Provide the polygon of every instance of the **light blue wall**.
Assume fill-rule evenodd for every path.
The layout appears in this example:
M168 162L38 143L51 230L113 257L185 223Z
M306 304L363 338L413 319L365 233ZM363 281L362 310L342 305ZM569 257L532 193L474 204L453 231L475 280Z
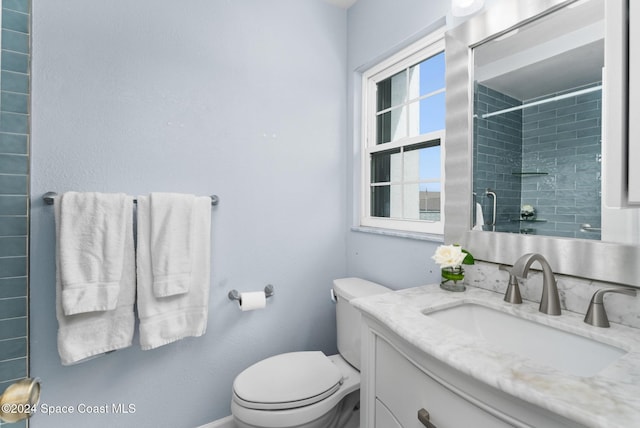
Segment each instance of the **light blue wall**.
M43 380L42 404L57 405L132 403L137 407L134 415L34 415L32 427L192 427L229 415L231 382L242 369L267 356L288 351L315 349L336 353L334 308L328 297L331 280L346 275L346 101L346 11L319 0L210 0L174 1L33 0L33 36L31 293L32 373ZM134 346L75 366L62 367L57 353L55 308L54 227L52 207L44 205L40 195L50 190L61 192L69 190L123 192L133 195L157 191L220 195L220 205L213 210L212 282L208 331L204 337L188 339L150 351L141 352L135 336ZM242 314L226 297L229 290L257 290L272 282L276 293L265 310Z
M360 192L358 187L360 176L359 162L360 150L360 132L361 76L363 71L429 33L445 23L450 2L445 0L430 1L418 0L359 0L348 12L348 77L349 93L348 103L349 119L348 154L350 161L348 165L348 227L358 225ZM367 233L347 230L347 253L348 275L358 276L381 283L395 289L410 287L439 281L439 269L430 258L439 243Z
M439 267L430 259L436 248L440 243L353 231L350 227L359 225L360 138L361 84L362 72L405 47L444 25L448 28L453 28L469 18L453 18L449 11L451 0L359 0L348 12L348 110L349 114L348 135L348 196L347 266L349 276L360 276L396 289L438 282L440 277ZM501 0L486 0L486 9Z

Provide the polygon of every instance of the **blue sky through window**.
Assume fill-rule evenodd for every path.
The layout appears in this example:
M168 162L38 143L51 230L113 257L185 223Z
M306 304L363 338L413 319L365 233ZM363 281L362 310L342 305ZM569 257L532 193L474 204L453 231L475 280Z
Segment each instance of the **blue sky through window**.
M422 134L445 129L445 94L441 93L420 101L420 133ZM445 54L442 52L419 64L420 76L420 95L425 95L445 87ZM440 147L433 147L420 150L420 178L439 178L441 175L440 160L441 152ZM440 191L440 183L433 183L428 186L428 191Z

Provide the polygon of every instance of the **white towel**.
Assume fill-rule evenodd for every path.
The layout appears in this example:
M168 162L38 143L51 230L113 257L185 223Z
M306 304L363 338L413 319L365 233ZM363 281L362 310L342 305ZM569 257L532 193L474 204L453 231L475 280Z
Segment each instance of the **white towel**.
M149 197L139 196L138 200L137 217L138 221L137 234L137 304L140 323L140 341L142 350L150 350L190 336L195 337L204 335L207 325L210 279L211 229L211 199L207 197L196 197L194 208L194 228L191 267L191 282L188 293L165 297L156 297L153 291L153 278L150 239L151 226Z
M112 310L116 307L122 276L124 253L126 221L131 221L132 212L124 194L87 193L67 192L60 197L60 212L58 242L59 258L62 286L62 305L65 315L72 315L86 312Z
M168 193L151 193L149 197L150 205L150 237L151 259L153 278L153 289L155 297L165 297L188 292L191 281L194 212L195 195Z
M472 229L474 230L478 230L482 231L483 230L484 220L483 214L482 207L479 203L476 203L476 215L474 225Z
M67 365L75 364L111 351L131 346L135 323L133 306L135 298L135 254L133 238L133 199L127 196L126 203L128 214L123 235L124 239L124 255L122 263L122 275L116 301L116 306L113 310L82 313L74 315L65 315L62 303L62 297L63 291L59 255L60 246L57 244L56 295L56 313L59 326L58 331L58 349L62 364ZM56 203L54 207L55 213L57 237L59 236L62 204Z

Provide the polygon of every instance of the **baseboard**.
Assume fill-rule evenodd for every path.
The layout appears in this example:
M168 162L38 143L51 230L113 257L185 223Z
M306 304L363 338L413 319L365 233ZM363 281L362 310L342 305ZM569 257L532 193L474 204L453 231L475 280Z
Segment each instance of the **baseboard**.
M236 428L236 426L233 420L233 416L231 415L226 417L209 423L196 428Z

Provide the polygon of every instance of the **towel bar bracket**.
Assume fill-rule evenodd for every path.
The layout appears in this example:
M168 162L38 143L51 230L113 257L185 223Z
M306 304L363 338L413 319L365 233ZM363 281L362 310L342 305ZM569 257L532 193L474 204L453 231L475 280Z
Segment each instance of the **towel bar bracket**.
M236 300L240 302L241 298L240 292L236 291L238 290L232 289L234 290L229 291L228 296L229 300L236 301ZM269 284L264 288L265 295L266 299L274 295L274 289L273 285Z

